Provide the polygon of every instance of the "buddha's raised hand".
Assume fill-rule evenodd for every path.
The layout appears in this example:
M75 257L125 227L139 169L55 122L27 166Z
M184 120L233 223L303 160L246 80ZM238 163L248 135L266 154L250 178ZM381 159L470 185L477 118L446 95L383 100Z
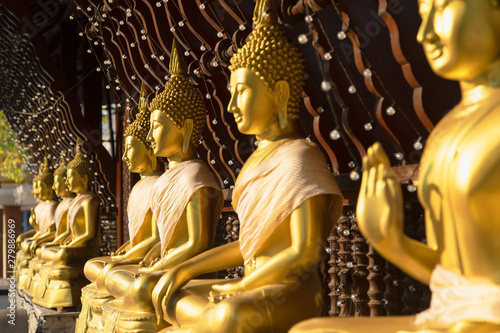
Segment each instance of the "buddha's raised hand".
M381 145L377 142L367 150L367 154L363 159L363 165L364 169L357 207L357 218L360 229L364 236L376 247L389 245L388 242L393 243L391 247L398 244L397 243L403 234L403 223L404 219L403 210L403 199L398 177L391 168L389 160Z

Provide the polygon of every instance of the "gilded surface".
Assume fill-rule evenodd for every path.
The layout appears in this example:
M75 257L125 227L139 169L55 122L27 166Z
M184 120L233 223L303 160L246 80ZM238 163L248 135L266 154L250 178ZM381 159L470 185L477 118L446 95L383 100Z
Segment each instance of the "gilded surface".
M500 245L495 236L500 230L500 220L495 208L500 199L500 156L498 152L500 140L497 134L500 118L500 12L498 1L482 0L445 1L439 0L420 0L419 5L422 22L417 38L422 45L432 69L439 75L449 79L460 80L462 91L462 101L439 122L427 141L420 168L418 196L425 210L427 241L426 245L410 239L403 234L403 209L401 189L396 176L390 169L389 161L379 143L370 148L364 162L364 173L357 210L360 229L379 253L418 280L429 284L433 293L430 309L418 315L413 323L387 318L377 321L387 333L402 330L406 332L496 332L500 330L500 316L496 310L500 305L500 267L497 255ZM348 323L353 325L356 321L328 320L319 319L298 326L292 332L314 332L321 327L327 332L337 332L337 327L346 332L364 332L353 327L345 328Z
M244 239L254 224L258 224L260 213L265 217L269 213L271 229L254 236L258 247L250 252L252 258L244 258L240 241L233 242L205 252L163 274L153 292L153 299L158 321L165 320L175 326L167 330L201 332L283 332L299 320L319 314L321 305L321 284L316 272L329 228L338 217L342 199L332 175L328 171L324 157L320 156L310 162L330 177L328 181L304 167L304 156L318 148L301 140L297 130L296 119L304 69L300 53L286 39L277 22L272 1L257 1L254 20L258 23L247 44L234 56L231 67L230 89L232 95L228 110L234 117L240 133L258 136L259 144L257 149L247 160L236 182L234 203L237 213L240 207L242 213L248 210L245 221L240 216L242 227L239 239ZM245 278L229 282L193 280L198 275L245 264ZM253 182L274 184L275 176L285 174L290 186L277 185L271 190L259 191L252 187ZM279 167L285 155L286 162L304 172L288 173ZM284 190L293 200L281 201ZM257 209L250 209L253 200L260 203ZM273 61L263 61L267 57L274 57ZM275 207L278 211L276 217L272 214Z

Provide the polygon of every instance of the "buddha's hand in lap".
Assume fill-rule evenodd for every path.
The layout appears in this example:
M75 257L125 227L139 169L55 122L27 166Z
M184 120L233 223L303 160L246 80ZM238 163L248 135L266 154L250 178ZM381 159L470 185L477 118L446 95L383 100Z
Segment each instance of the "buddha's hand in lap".
M159 325L163 319L170 323L178 326L177 321L169 316L167 309L167 306L171 300L175 292L182 288L185 284L189 282L192 277L188 272L188 271L178 266L171 269L162 276L154 288L152 295L153 304L157 318L157 322Z
M223 295L233 295L241 293L245 291L242 281L243 280L238 280L240 281L221 284L216 284L212 286L213 290Z
M157 271L160 270L160 258L156 258L149 263L149 264L146 262L144 260L139 263L140 268L138 269L138 273L145 274L152 273Z
M126 259L125 254L128 253L124 250L120 250L122 251L114 252L111 255L111 260L114 261L120 261Z
M357 207L357 217L359 226L362 232L369 241L373 243L384 242L397 242L403 234L403 223L404 219L403 210L403 201L401 188L398 177L391 168L389 160L381 145L377 142L367 150L367 154L363 159L363 175Z

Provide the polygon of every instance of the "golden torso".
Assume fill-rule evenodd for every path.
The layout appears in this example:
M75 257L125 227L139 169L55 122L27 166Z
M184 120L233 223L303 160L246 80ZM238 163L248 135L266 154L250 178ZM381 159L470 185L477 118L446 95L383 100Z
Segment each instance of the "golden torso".
M500 251L500 243L494 240L500 229L500 217L487 209L494 208L494 202L500 202L500 171L485 174L492 163L498 163L498 146L500 141L494 133L500 122L500 89L496 88L480 103L473 103L468 105L460 104L442 119L428 139L421 163L419 186L419 198L426 211L427 244L440 252L441 258L440 262L443 267L467 276L478 276L491 279L495 284L500 284L500 267L492 263L493 256Z

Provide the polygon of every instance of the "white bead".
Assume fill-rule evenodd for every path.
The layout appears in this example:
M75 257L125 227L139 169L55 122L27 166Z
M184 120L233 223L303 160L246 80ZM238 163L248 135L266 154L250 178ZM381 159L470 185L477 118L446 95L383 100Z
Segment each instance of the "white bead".
M363 76L367 78L372 76L372 71L369 69L365 69L363 72Z
M372 130L372 126L371 123L367 123L364 125L364 129L367 131L368 131Z
M352 94L356 93L356 89L354 85L350 85L352 86L349 86L348 91L351 95Z
M346 37L346 35L344 31L339 31L337 34L337 38L340 40L344 40Z
M298 37L298 42L301 44L306 44L308 41L308 39L306 35L304 34L300 34Z
M395 109L391 106L387 108L386 111L387 115L391 116L395 114L396 113Z
M340 138L340 134L338 130L334 130L329 133L331 134L329 134L331 139L334 140L338 140Z
M326 92L327 91L331 90L331 83L327 81L323 81L321 84L321 89Z
M360 176L358 172L354 170L352 170L349 175L349 176L352 181L356 181L359 180ZM347 229L346 231L348 231Z
M414 149L417 150L421 150L423 148L423 144L419 141L421 140L416 141L413 145Z
M407 186L407 190L412 193L416 191L417 189L417 187L413 184L408 184Z

